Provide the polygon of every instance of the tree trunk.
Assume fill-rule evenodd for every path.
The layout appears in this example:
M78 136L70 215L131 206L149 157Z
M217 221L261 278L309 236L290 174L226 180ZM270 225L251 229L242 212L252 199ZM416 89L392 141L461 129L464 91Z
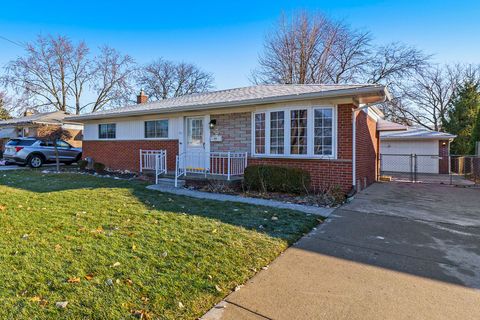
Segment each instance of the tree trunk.
M59 172L60 172L60 166L59 155L58 148L56 144L56 140L54 143L54 147L56 163L56 171Z

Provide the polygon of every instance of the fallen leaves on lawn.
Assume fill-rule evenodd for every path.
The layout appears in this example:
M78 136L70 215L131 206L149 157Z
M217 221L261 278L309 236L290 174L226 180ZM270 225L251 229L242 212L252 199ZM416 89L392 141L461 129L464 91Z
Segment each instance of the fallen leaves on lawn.
M65 309L67 307L68 303L68 301L58 301L60 302L56 302L55 305L57 308L61 309Z
M0 205L0 211L5 211L6 210L6 206L2 205Z
M80 283L80 278L76 277L71 277L67 279L67 282L70 283Z
M178 302L178 306L181 310L182 308L183 310L184 306L182 302Z
M117 261L116 263L115 261L115 263L110 266L112 267L117 267L121 265L121 263Z
M217 285L215 285L215 288L218 292L222 292L222 289Z
M57 252L61 250L62 246L60 244L56 244L54 247L55 251L57 251Z
M39 296L34 296L30 298L30 301L34 302L39 303L39 305L43 307L47 305L48 303L49 302L45 299Z
M129 285L133 285L133 281L131 279L127 278L126 280L125 278L125 283Z
M146 310L132 310L131 312L134 317L140 319L146 319L144 320L151 318Z
M102 227L98 227L97 229L90 231L93 233L97 233L99 234L104 232L104 229Z
M132 251L135 251L137 247L136 246L134 243L132 243L131 248Z
M88 274L83 277L88 281L92 280L94 277L94 275L92 274Z

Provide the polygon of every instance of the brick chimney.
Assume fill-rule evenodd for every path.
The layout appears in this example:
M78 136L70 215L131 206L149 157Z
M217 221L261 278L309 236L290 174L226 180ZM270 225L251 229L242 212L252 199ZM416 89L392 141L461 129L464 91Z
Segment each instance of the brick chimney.
M26 116L24 117L34 115L36 112L34 110L30 109L26 109L23 114L23 116Z
M146 102L148 101L148 97L145 93L143 89L142 88L140 92L137 96L137 104L147 103Z

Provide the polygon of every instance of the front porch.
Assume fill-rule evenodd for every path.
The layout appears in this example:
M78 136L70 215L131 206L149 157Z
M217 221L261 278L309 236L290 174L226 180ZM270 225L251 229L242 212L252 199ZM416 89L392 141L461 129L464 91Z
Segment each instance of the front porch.
M167 168L167 150L140 150L140 172L150 171L154 172L156 185L162 179L173 179L175 187L179 187L179 180L191 179L194 180L204 180L206 179L232 181L243 179L243 175L248 162L248 152L184 152L176 155L175 168Z

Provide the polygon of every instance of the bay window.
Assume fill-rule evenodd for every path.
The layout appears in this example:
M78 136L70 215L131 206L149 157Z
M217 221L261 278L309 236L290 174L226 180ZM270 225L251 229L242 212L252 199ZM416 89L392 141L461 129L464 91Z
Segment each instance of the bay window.
M280 157L284 156L291 157L336 158L336 109L330 106L305 107L277 109L270 111L268 110L254 113L253 118L253 154L256 155Z

